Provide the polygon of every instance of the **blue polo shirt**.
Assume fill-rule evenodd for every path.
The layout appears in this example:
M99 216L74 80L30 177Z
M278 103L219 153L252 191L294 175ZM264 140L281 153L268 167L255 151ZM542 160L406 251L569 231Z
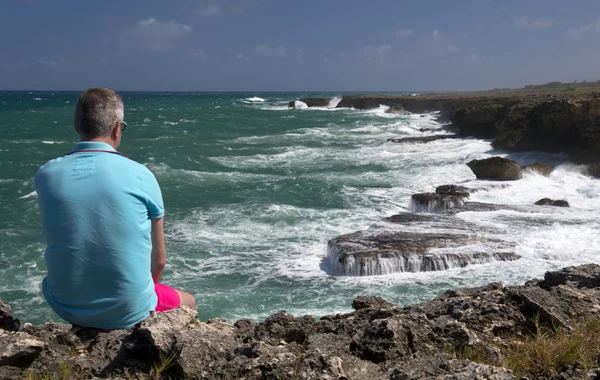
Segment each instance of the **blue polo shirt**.
M115 151L110 145L99 142L79 142L74 148L72 154L49 161L38 170L34 180L42 216L42 223L47 246L45 253L48 273L43 282L43 293L48 303L57 314L72 324L105 329L129 328L149 315L156 308L157 300L151 275L151 218L161 218L164 214L164 207L160 188L153 174L144 166L116 153L102 152L77 152L83 150L96 150Z

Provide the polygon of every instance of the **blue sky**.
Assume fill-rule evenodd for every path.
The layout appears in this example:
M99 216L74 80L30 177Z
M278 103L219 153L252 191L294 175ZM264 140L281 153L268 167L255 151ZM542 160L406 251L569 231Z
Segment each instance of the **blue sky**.
M89 87L106 86L122 90L167 91L310 91L378 91L471 90L520 86L551 81L600 80L600 1L596 0L385 0L306 0L302 2L275 0L187 0L173 1L155 0L87 1L65 0L0 0L0 89L81 90Z

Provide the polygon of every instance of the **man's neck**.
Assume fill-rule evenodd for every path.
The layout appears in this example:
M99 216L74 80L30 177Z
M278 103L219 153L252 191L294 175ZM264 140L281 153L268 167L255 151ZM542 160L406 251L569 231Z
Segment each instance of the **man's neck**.
M80 142L100 142L108 144L116 150L117 150L118 145L117 147L116 142L109 138L111 137L95 137L97 138L87 139L81 138Z

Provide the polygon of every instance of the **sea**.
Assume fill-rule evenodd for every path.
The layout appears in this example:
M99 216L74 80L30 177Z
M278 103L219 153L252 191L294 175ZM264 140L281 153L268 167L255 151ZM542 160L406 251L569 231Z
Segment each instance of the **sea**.
M587 177L583 167L570 163L566 155L535 152L512 153L492 150L490 139L446 139L425 143L392 143L390 138L426 136L447 133L434 114L387 114L385 105L373 110L334 108L343 93L127 93L123 93L127 126L119 150L148 167L156 175L164 196L168 262L162 281L194 294L201 321L220 316L232 322L240 318L262 319L281 310L297 315L320 316L351 311L352 300L359 295L376 295L403 306L433 298L450 288L478 286L494 281L517 285L562 267L600 261L600 180ZM46 271L40 213L32 180L40 164L68 153L79 139L71 124L78 92L0 92L0 300L11 305L17 318L35 324L61 319L49 308L40 290ZM366 228L393 214L410 211L410 198L413 193L430 192L443 183L482 188L470 196L472 201L519 206L495 211L458 213L457 217L480 228L480 234L491 234L512 242L520 259L424 273L395 273L358 277L337 275L328 270L327 243L332 238ZM521 180L501 183L477 180L465 162L497 155L510 158L522 164L543 161L557 167L548 178L529 171ZM311 96L331 97L330 106L318 108L288 108L288 101ZM543 197L568 200L570 208L532 205Z

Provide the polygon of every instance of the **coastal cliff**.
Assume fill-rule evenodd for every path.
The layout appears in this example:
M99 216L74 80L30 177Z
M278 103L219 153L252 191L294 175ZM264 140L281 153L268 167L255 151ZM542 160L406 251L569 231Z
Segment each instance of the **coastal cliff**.
M509 96L455 94L408 96L372 95L343 96L336 108L348 107L358 109L372 109L382 105L390 107L389 112L404 111L414 113L439 112L438 121L453 123L450 127L457 132L458 136L494 139L493 148L511 151L523 151L532 150L569 153L575 161L582 163L595 163L600 161L600 94L592 93L576 95L560 94L524 94ZM310 107L320 107L329 103L329 99L317 98L298 100ZM289 107L296 107L296 101L291 101Z
M481 287L449 290L433 300L406 307L395 305L377 297L357 297L353 303L354 312L324 316L318 320L311 316L297 317L282 311L259 323L244 319L231 323L215 318L205 323L198 321L196 312L186 308L154 314L131 329L105 332L53 322L38 326L23 324L13 318L9 306L0 303L0 379L104 378L273 379L508 379L526 375L531 378L573 379L596 378L599 374L599 339L589 330L594 346L578 346L579 341L569 341L573 350L583 350L564 363L562 354L540 367L519 365L532 352L518 351L536 343L536 339L549 339L560 331L563 337L573 337L581 328L594 329L600 307L600 266L592 264L546 273L543 280L532 280L521 286L505 286L498 282ZM531 368L545 369L544 374L523 372ZM540 350L560 343L548 340ZM578 355L587 355L588 362L583 363Z

